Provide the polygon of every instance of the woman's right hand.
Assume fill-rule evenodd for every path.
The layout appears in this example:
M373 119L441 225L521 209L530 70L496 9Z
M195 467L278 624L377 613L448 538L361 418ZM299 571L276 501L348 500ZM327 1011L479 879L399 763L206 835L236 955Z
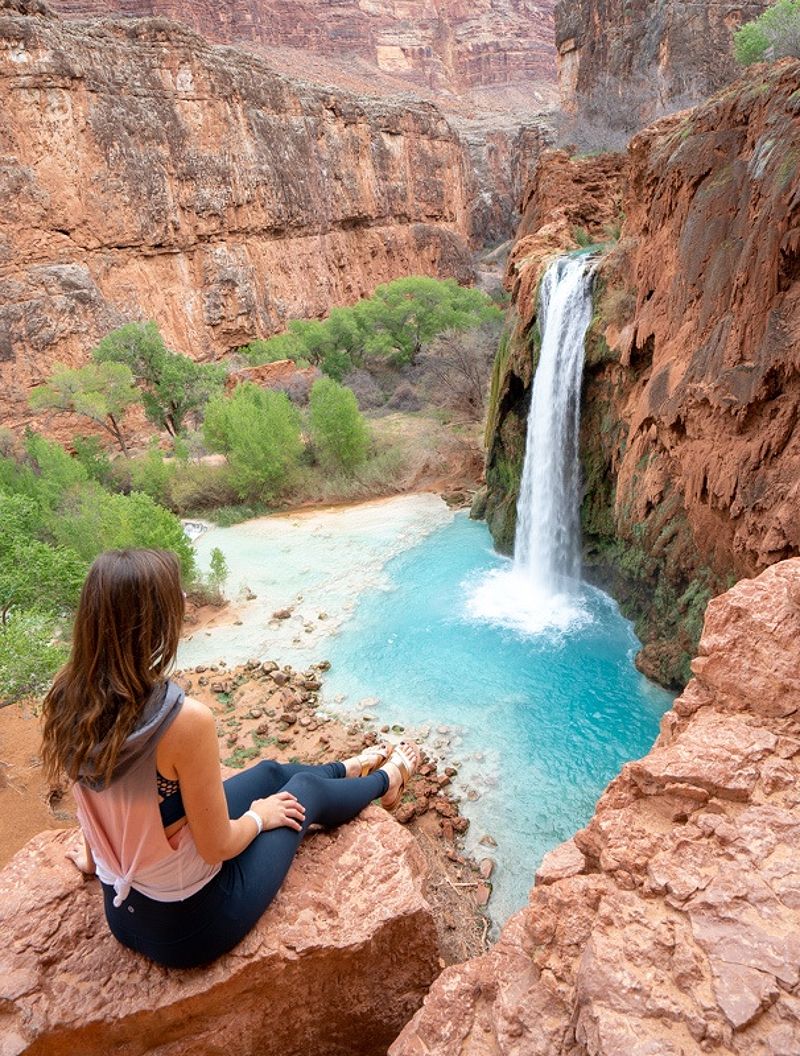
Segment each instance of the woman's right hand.
M254 810L262 818L264 831L281 827L288 827L300 832L305 816L305 808L294 795L288 792L279 792L269 797L253 801L250 809Z

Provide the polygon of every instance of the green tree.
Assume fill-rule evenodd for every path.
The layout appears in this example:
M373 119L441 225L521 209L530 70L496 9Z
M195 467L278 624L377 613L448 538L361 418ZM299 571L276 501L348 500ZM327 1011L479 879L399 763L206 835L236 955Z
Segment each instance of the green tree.
M285 484L290 472L297 464L302 449L299 415L284 393L262 389L250 383L237 386L230 397L219 396L209 402L204 423L204 437L210 449L224 453L228 457L233 485L241 499L269 500L274 497Z
M459 286L453 279L442 281L422 276L414 276L397 280L377 288L372 298L359 303L355 309L360 329L367 335L365 350L368 355L389 355L398 364L413 363L424 346L438 334L447 329L456 330L468 329L499 318L502 314L486 295L479 290Z
M309 411L310 430L317 455L322 465L330 469L340 469L351 472L366 459L370 441L367 425L358 408L356 399L352 391L330 378L319 378L311 389Z
M48 382L33 389L29 398L30 407L35 410L51 409L75 414L85 417L99 425L113 436L124 454L128 454L126 442L121 429L121 421L127 408L139 398L133 383L133 377L129 368L121 363L91 363L79 368L69 368L61 364L57 364Z
M800 58L800 0L777 0L756 19L743 25L734 35L734 51L737 61L744 66L768 59L774 60L786 57Z
M181 432L189 415L198 417L210 398L222 388L226 374L225 366L197 363L188 357L171 351L166 347L155 322L129 323L106 335L94 351L93 358L98 363L112 362L126 365L143 391L141 397L148 420L174 437Z

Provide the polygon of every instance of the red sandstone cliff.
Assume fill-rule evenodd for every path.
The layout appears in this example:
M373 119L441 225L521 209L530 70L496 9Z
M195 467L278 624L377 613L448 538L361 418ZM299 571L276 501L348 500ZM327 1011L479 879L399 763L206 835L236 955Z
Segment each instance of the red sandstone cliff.
M293 47L339 59L358 55L384 72L445 91L459 92L469 88L514 84L547 84L555 80L555 50L553 44L553 0L391 0L245 0L231 5L199 0L54 0L53 8L70 17L97 17L110 14L133 16L161 16L183 22L210 39L221 42Z
M513 506L501 484L506 464L521 464L537 280L546 256L577 246L573 238L580 226L606 248L600 259L593 325L588 336L581 441L585 485L582 514L587 561L639 619L637 630L646 644L638 662L646 672L667 683L681 685L698 636L705 602L737 577L753 575L776 561L800 553L800 210L800 62L759 68L704 105L656 124L634 138L619 181L609 177L620 166L611 159L568 160L564 154L548 155L531 189L509 276L520 318L518 333L498 366L488 477L496 480L489 504L496 532L507 545L513 537ZM621 200L621 233L608 225Z
M389 103L307 88L278 74L255 56L209 45L189 31L162 21L76 23L15 13L45 10L42 4L5 0L0 3L0 127L4 221L0 239L0 383L6 397L5 420L24 407L27 390L49 372L53 361L81 361L104 331L128 318L156 318L169 344L197 358L209 358L280 327L286 318L322 314L333 304L351 302L390 278L411 272L469 277L466 237L469 197L462 144L437 108L423 102Z
M703 1052L717 1056L789 1056L800 1051L800 790L800 679L797 672L800 635L800 559L774 565L755 580L746 580L710 604L693 680L663 719L661 734L647 757L626 765L604 793L588 826L545 858L526 907L505 925L498 943L484 956L445 970L432 987L421 1010L390 1048L390 1056L681 1056Z
M596 124L631 132L660 115L700 101L733 80L739 73L732 56L732 34L741 24L759 15L769 5L767 0L667 0L656 5L646 0L558 0L554 9L561 105L565 111L582 113L585 125Z

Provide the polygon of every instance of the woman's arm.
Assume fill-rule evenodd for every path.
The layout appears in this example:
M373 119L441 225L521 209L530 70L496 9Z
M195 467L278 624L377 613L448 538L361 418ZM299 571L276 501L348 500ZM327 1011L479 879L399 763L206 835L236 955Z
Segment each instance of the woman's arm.
M214 716L206 706L187 697L175 722L165 735L164 750L177 774L187 819L198 851L205 861L212 864L233 858L252 842L258 832L255 820L246 815L232 821L229 817L221 777L218 745ZM251 807L262 819L264 830L286 825L299 831L302 826L305 810L291 793L279 793L274 796L254 801Z

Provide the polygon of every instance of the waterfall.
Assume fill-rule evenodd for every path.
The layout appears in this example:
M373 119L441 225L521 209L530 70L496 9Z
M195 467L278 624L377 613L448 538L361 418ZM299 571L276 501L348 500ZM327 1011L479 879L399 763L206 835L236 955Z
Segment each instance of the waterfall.
M541 351L534 379L527 430L526 450L518 502L515 544L515 566L544 596L574 591L580 576L580 475L579 452L580 395L584 357L584 337L592 316L591 267L584 258L562 257L550 265L541 283L538 319L541 336Z
M585 586L580 583L580 477L579 454L580 398L584 353L584 337L592 316L592 267L585 257L563 257L555 261L545 273L541 286L538 320L541 336L541 350L533 384L524 463L518 504L514 562L467 586L466 612L469 617L502 625L529 635L566 632L593 620L585 602Z

